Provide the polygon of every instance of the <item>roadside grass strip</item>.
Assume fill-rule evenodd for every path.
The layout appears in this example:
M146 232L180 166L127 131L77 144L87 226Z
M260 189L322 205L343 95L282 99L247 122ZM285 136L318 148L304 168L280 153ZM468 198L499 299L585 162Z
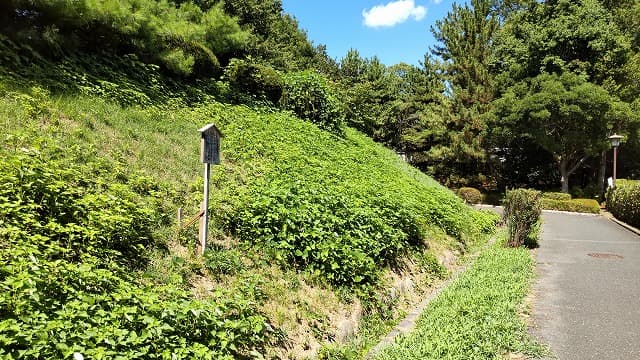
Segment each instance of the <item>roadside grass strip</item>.
M523 304L534 275L534 262L528 251L523 248L512 249L494 245L478 258L471 268L463 274L432 303L421 316L414 331L406 336L400 336L395 343L381 350L374 358L379 360L394 359L500 359L509 354L520 354L532 357L540 357L546 353L545 348L533 340L527 333L527 327L521 315L526 309Z

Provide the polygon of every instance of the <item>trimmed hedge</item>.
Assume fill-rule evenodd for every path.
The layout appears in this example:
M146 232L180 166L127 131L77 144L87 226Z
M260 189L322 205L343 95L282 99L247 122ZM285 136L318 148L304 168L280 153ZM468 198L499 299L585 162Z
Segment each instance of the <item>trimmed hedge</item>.
M542 194L542 199L547 199L559 201L567 201L572 199L571 194L559 192L547 192Z
M592 213L596 214L600 212L600 205L596 200L592 199L581 199L563 200L557 200L549 198L542 197L541 201L541 205L543 209L548 210L553 210L574 212L583 213Z
M467 204L476 204L481 203L482 199L482 195L480 191L477 189L470 187L463 187L459 189L457 193L459 197L463 199Z
M618 219L636 227L640 227L640 181L620 180L616 180L616 189L610 189L607 194L606 200L607 206L607 210L611 212Z
M504 211L503 218L507 226L508 234L507 246L514 247L519 247L524 245L530 247L536 247L538 234L541 209L541 194L539 191L526 189L516 189L507 192L504 201Z

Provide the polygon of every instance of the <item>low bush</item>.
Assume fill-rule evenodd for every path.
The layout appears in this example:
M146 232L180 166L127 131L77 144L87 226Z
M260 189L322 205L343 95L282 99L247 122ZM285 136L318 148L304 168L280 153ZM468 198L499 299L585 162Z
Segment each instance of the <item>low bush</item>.
M463 187L458 190L457 194L468 204L478 204L482 202L482 196L481 192L477 189L470 187Z
M580 199L562 200L558 200L547 198L541 198L541 204L542 208L546 210L553 210L574 212L585 213L592 213L597 214L600 210L600 205L596 200L592 199Z
M225 69L225 76L231 86L236 92L249 94L257 98L257 100L267 100L274 104L280 100L283 90L283 82L279 73L271 67L246 60L241 60L233 59Z
M564 201L571 200L571 194L559 192L545 192L543 193L542 194L542 199L547 199L559 201Z
M616 180L616 189L609 189L606 199L606 204L607 210L611 212L618 219L636 227L640 227L640 181L620 180Z
M283 109L292 111L301 118L308 120L322 128L337 134L342 132L342 125L344 117L344 111L343 106L335 90L324 76L312 71L302 71L304 72L291 73L284 75L284 89L280 104Z
M503 217L508 229L508 234L507 245L511 247L518 247L524 245L534 248L537 244L537 235L538 223L540 220L541 209L540 192L535 190L523 189L516 189L507 192L504 202L504 212Z

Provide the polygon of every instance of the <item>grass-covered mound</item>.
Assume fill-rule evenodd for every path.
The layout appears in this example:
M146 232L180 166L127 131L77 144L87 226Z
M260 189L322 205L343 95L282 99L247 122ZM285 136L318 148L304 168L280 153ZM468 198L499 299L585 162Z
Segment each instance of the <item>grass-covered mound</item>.
M274 263L285 271L302 274L324 286L359 295L371 308L379 305L382 298L376 295L385 269L401 267L401 259L426 252L429 247L462 250L493 230L494 217L469 209L455 195L358 132L346 128L343 136L333 135L288 113L216 103L195 88L166 83L155 68L113 60L114 68L106 70L109 80L101 81L102 73L89 71L81 79L89 79L86 87L65 87L59 65L42 61L35 77L4 64L0 73L0 122L3 127L1 172L0 245L2 249L0 342L2 351L27 358L64 357L75 350L96 358L114 355L196 357L203 352L212 356L245 356L262 352L263 346L286 338L258 308L267 300L261 284ZM192 229L176 238L174 215L178 205L195 214L200 201L202 186L198 128L212 121L223 130L222 164L213 169L211 241L219 251L234 255L233 260L211 255L200 261L176 250L182 246L193 249ZM224 277L234 275L232 292L213 292L194 298L194 279ZM92 58L67 61L69 75L95 68ZM157 80L157 87L140 98L145 78ZM317 324L314 337L331 340L330 330ZM306 290L296 278L285 286ZM313 310L309 314L320 322L323 315ZM309 309L308 303L300 301L292 306ZM61 334L55 339L44 336L51 331ZM231 251L230 243L243 251Z

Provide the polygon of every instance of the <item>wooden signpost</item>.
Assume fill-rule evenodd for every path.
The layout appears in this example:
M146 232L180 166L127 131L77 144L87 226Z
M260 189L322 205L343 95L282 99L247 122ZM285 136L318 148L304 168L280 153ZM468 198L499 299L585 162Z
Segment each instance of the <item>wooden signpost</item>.
M220 140L223 135L214 124L209 124L198 130L201 134L201 162L205 164L204 177L204 198L199 215L200 217L198 253L203 254L206 248L206 244L208 235L208 225L209 193L210 165L212 164L216 165L220 164Z

